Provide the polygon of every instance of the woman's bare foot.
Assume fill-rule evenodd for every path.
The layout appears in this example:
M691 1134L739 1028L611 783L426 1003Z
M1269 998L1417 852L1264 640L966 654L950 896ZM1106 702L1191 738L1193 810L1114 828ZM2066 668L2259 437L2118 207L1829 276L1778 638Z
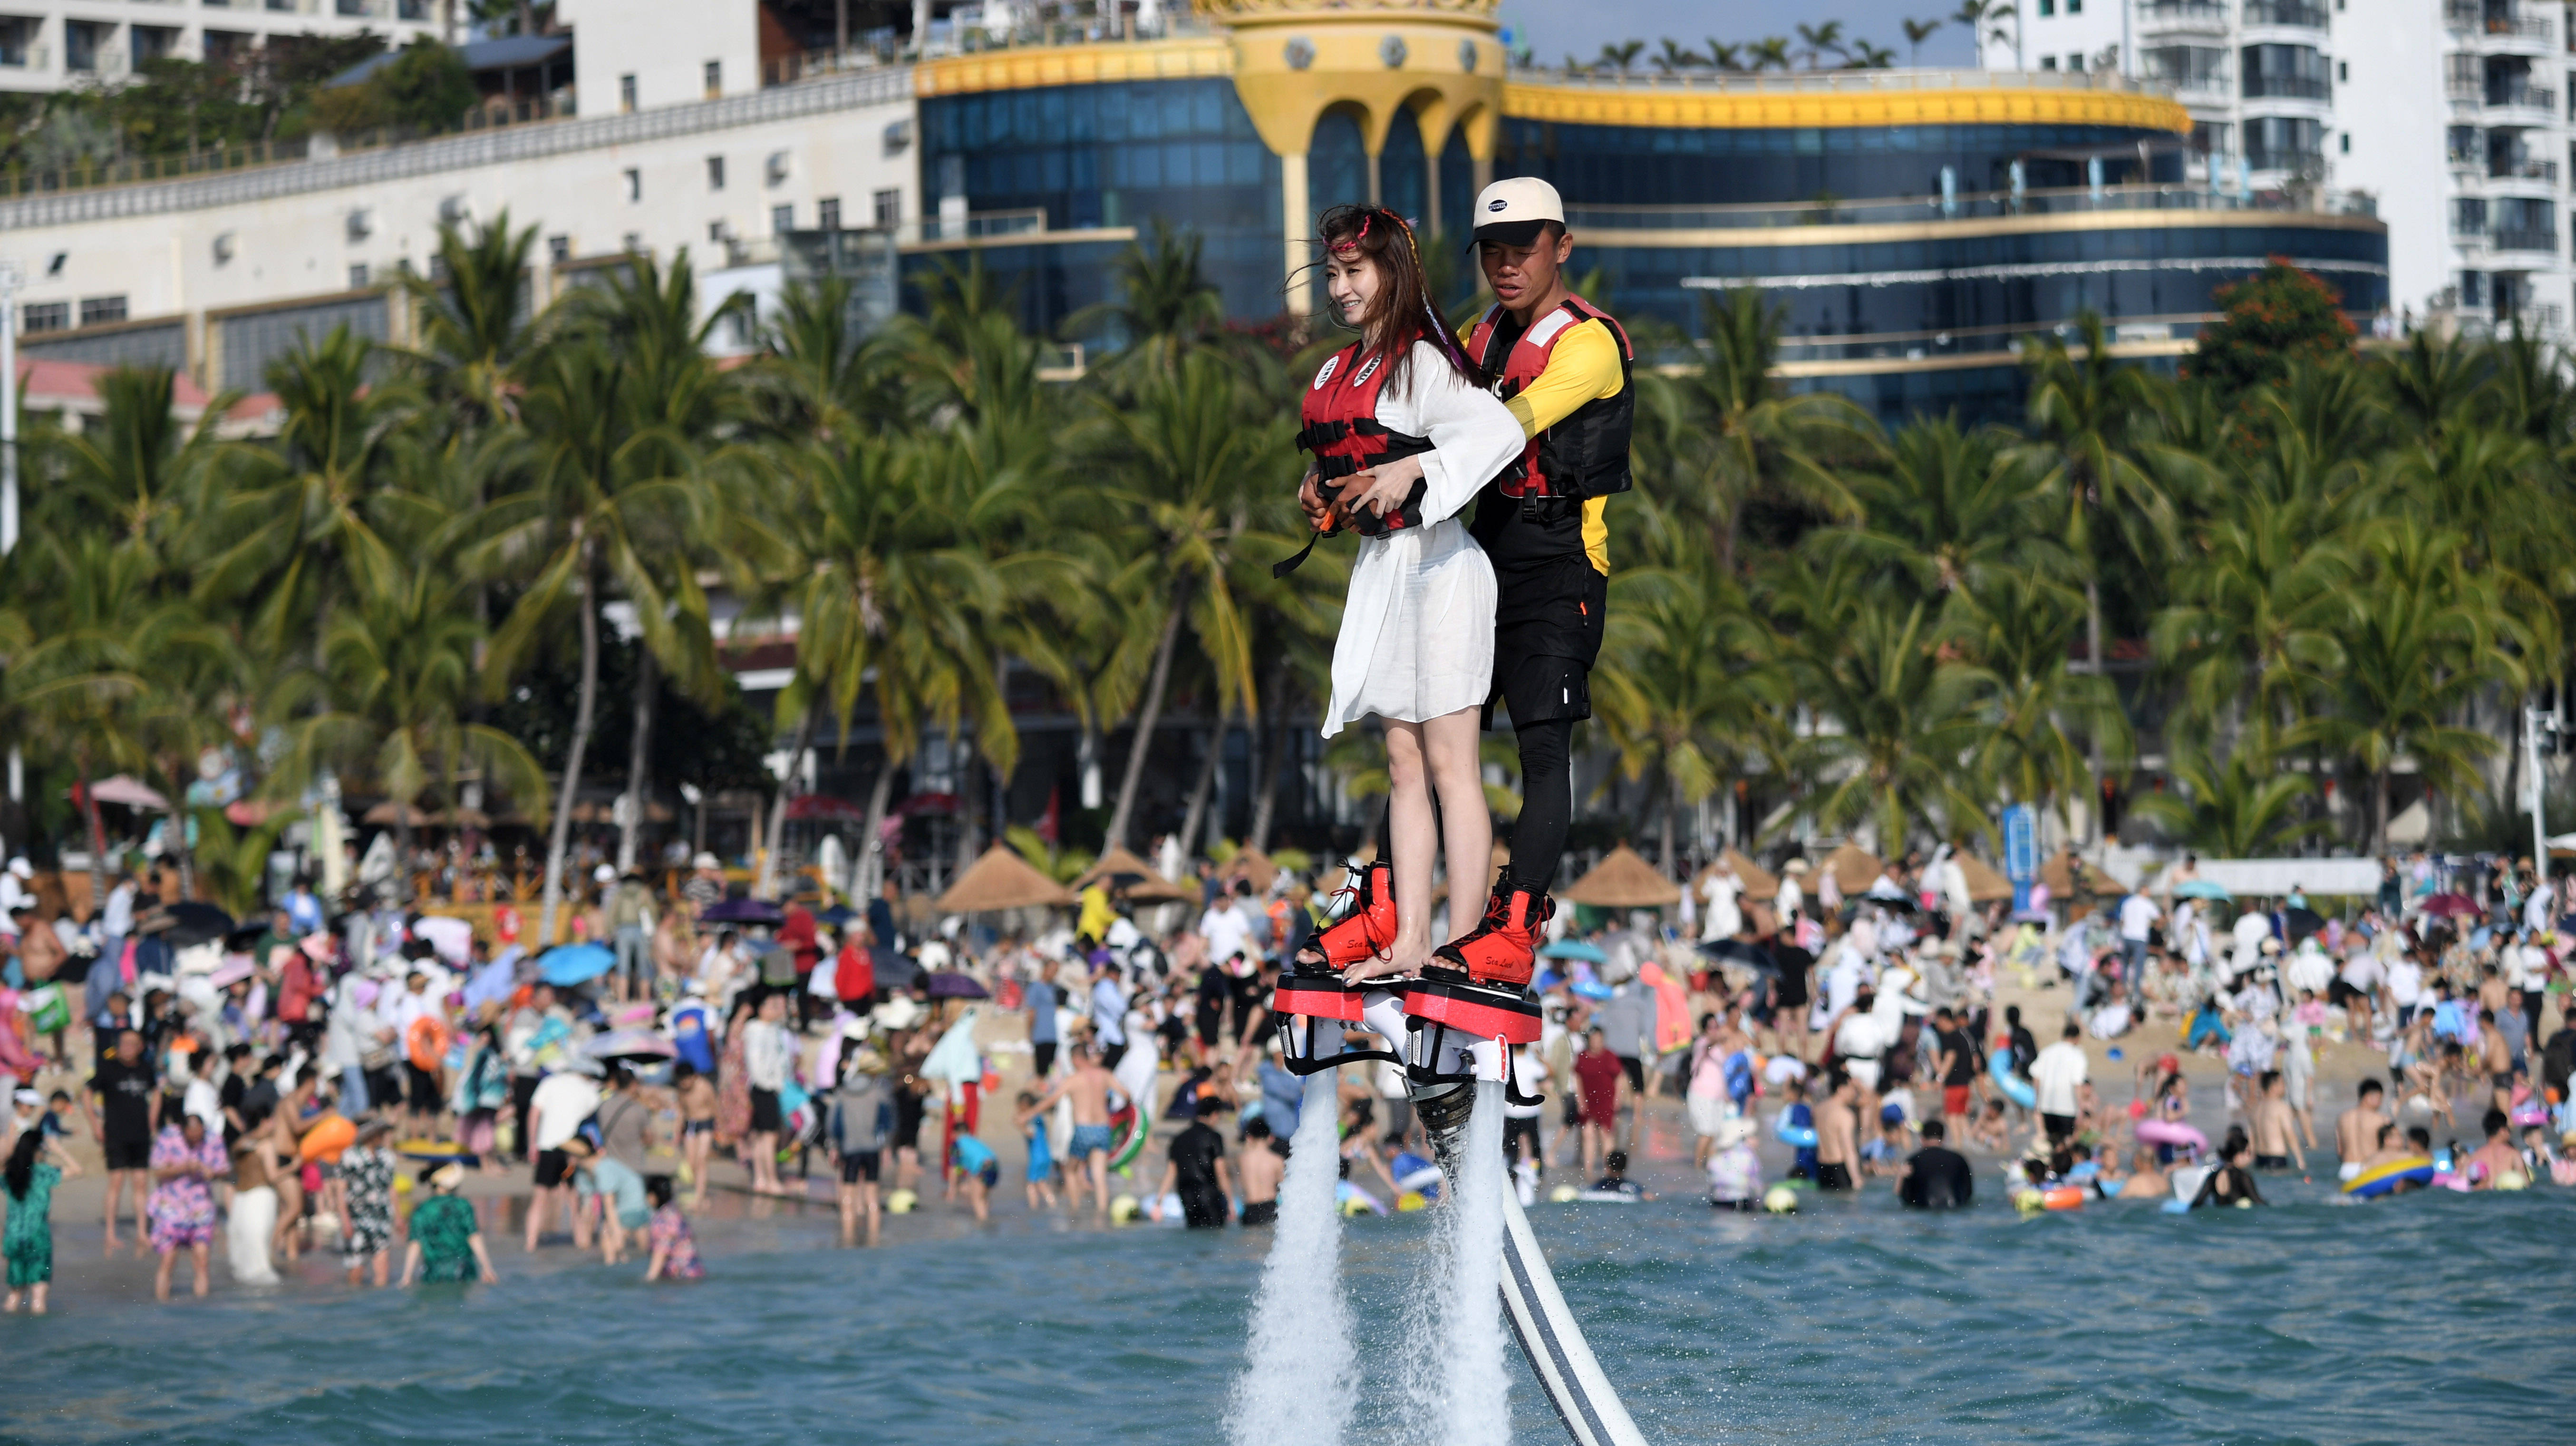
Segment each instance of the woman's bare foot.
M1341 977L1345 984L1356 984L1369 979L1416 973L1432 958L1427 936L1418 939L1399 936L1387 952L1356 963L1344 971Z

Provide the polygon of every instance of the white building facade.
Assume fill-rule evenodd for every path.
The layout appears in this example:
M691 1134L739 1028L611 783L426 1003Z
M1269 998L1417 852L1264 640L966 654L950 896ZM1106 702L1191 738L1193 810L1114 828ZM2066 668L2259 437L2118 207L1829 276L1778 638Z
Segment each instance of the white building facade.
M1984 46L1986 63L2040 69L2117 68L2131 77L2169 85L2195 121L2186 172L2214 190L2342 192L2330 205L2368 205L2389 227L2391 291L2399 308L2420 320L2452 321L2473 331L2513 325L2568 341L2576 308L2576 270L2570 267L2567 174L2576 76L2567 5L2548 0L2027 0Z
M7 0L0 7L0 92L47 92L123 81L145 62L165 56L218 62L240 50L264 47L273 39L307 35L350 36L371 31L399 46L419 35L454 37L462 0L176 0Z

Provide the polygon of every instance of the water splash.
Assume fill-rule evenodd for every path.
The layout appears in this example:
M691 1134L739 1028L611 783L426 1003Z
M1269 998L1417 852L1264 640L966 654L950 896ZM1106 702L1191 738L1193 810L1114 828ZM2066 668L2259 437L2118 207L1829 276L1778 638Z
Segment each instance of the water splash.
M1432 1315L1434 1344L1428 1355L1440 1364L1437 1392L1430 1404L1442 1446L1502 1446L1511 1436L1506 1330L1498 1302L1503 1258L1505 1163L1502 1147L1504 1088L1499 1080L1476 1083L1477 1098L1461 1152L1460 1177L1450 1183L1436 1258L1445 1255L1446 1280L1439 1282Z
M1352 1319L1339 1285L1341 1219L1335 1200L1339 1161L1337 1071L1308 1076L1288 1166L1281 1184L1273 1241L1255 1298L1245 1366L1231 1388L1226 1427L1229 1446L1339 1446L1356 1401L1357 1368Z

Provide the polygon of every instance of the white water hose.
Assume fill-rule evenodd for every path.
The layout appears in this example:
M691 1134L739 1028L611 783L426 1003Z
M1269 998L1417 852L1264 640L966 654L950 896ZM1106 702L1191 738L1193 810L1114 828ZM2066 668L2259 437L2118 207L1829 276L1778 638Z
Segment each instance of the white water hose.
M1505 1268L1499 1289L1508 1319L1532 1369L1577 1446L1645 1446L1645 1439L1614 1392L1566 1304L1515 1193L1507 1185L1502 1192L1505 1206Z

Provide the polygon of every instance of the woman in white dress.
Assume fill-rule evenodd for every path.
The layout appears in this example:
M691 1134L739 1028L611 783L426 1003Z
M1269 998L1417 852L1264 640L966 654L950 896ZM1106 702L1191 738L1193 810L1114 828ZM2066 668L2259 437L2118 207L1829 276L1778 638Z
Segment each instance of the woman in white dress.
M1338 207L1322 218L1325 287L1334 315L1361 338L1323 364L1306 397L1304 442L1318 453L1299 495L1311 518L1348 523L1362 533L1334 655L1324 737L1375 714L1385 726L1390 786L1389 817L1397 922L1392 946L1345 969L1345 980L1414 972L1430 958L1434 853L1444 842L1453 878L1453 913L1480 907L1492 844L1479 760L1479 710L1491 689L1495 572L1458 514L1523 447L1522 429L1502 403L1476 385L1466 359L1431 305L1412 233L1400 217L1378 208ZM1452 936L1476 922L1469 913L1452 919Z

